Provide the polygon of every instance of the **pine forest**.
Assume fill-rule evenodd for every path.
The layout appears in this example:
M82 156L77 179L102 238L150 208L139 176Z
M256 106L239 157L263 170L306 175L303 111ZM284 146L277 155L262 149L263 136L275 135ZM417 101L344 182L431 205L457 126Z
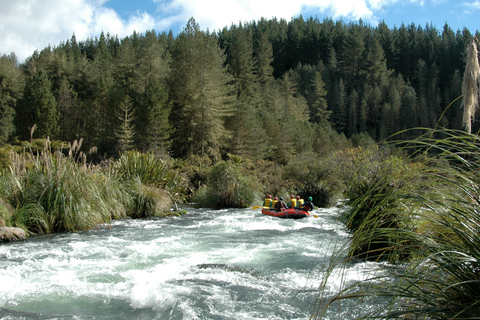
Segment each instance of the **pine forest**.
M373 27L362 22L346 24L327 19L323 21L299 17L290 21L271 19L230 26L215 32L203 31L193 18L176 37L172 33L148 31L143 34L135 33L123 39L104 33L93 39L77 42L75 35L63 43L34 52L24 63L19 64L14 53L0 57L0 142L4 144L41 138L71 142L82 138L84 148L97 147L97 157L111 157L130 149L171 155L177 158L200 156L216 161L232 154L255 160L264 159L285 165L296 155L306 152L324 153L337 144L335 140L367 134L376 141L381 141L402 130L417 127L461 128L462 114L460 98L467 46L475 36L466 29L454 31L446 24L441 31L432 26L401 25L392 29L383 23ZM410 138L411 132L402 134L401 138Z

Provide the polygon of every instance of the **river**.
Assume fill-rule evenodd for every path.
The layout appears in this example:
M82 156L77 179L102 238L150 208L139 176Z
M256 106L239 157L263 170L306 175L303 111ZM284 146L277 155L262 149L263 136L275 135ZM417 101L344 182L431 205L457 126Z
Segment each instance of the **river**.
M181 217L139 220L120 220L90 231L31 237L25 242L0 244L0 319L146 319L309 319L314 311L314 304L319 294L323 270L333 253L348 240L348 233L337 219L338 211L334 209L318 209L314 213L317 217L294 220L288 220L262 215L260 210L242 209L215 210L199 209L188 209L188 214ZM349 267L342 277L331 276L326 287L326 297L339 290L342 282L360 281L379 266L373 263L358 263ZM324 315L326 319L354 319L361 313L354 310L337 309Z

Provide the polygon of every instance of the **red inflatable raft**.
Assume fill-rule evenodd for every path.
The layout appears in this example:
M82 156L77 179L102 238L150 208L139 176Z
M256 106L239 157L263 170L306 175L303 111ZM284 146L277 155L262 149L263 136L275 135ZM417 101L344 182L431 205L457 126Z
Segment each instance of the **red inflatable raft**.
M262 212L263 214L272 216L280 218L291 219L299 219L304 218L310 216L310 213L306 211L297 209L287 209L283 211L277 211L274 209L269 209L264 207L263 209L262 207Z

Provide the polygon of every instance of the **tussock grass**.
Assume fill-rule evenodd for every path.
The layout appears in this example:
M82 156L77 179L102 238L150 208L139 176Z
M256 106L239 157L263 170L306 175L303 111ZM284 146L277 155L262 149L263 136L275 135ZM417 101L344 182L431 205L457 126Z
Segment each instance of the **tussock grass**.
M98 224L110 222L111 214L110 199L102 197L102 185L87 167L78 165L72 158L65 157L61 153L45 150L39 154L25 153L20 154L12 153L12 164L3 176L9 196L8 200L16 209L16 222L23 225L32 232L39 233L46 233L58 231L72 231L89 229Z
M413 179L408 179L409 184L404 184L385 192L366 193L354 206L369 202L369 210L353 235L351 243L339 255L349 256L346 266L359 257L352 254L352 248L367 243L372 246L365 248L367 253L379 258L379 252L390 257L389 261L396 264L396 268L389 268L385 274L377 274L364 283L345 284L340 293L318 305L314 318L320 318L328 308L341 304L344 299L359 299L358 304L364 299L381 301L378 308L366 311L361 317L370 318L447 319L471 319L480 317L480 157L480 140L478 136L455 130L434 130L426 129L426 133L413 141L397 143L412 152L412 159L418 162ZM384 190L384 185L380 183L372 186L372 190ZM383 243L381 250L374 246L379 242Z
M143 154L137 151L130 151L123 154L120 159L113 163L110 169L113 175L120 181L126 185L132 200L128 209L127 213L130 217L141 218L152 216L162 216L169 212L172 205L176 206L178 202L182 201L187 188L187 180L176 170L172 168L170 159L162 159L157 157L152 154Z
M86 155L81 150L81 141L62 145L58 152L52 151L52 145L48 139L43 141L43 149L39 148L40 141L34 141L31 145L26 142L24 152L17 153L13 150L3 150L1 157L4 165L0 178L0 219L2 224L22 227L32 233L43 233L86 230L102 223L108 223L112 220L130 217L137 218L169 215L172 204L182 200L186 187L186 181L177 170L172 169L168 160L156 158L152 155L135 152L128 152L108 167L92 166L87 164Z
M257 178L247 172L241 165L232 161L221 161L211 168L207 176L207 180L206 184L197 189L192 199L198 207L208 207L216 209L227 208L245 208L251 205L259 196L261 188Z

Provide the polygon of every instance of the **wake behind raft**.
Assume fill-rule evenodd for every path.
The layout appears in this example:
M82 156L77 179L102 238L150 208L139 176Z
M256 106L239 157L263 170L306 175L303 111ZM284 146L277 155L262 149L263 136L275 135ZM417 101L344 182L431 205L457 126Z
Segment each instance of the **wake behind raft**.
M262 214L268 215L280 218L289 219L299 219L307 217L311 216L310 215L310 213L304 210L292 208L290 209L286 209L283 211L276 211L275 209L271 209L263 207L262 210Z

